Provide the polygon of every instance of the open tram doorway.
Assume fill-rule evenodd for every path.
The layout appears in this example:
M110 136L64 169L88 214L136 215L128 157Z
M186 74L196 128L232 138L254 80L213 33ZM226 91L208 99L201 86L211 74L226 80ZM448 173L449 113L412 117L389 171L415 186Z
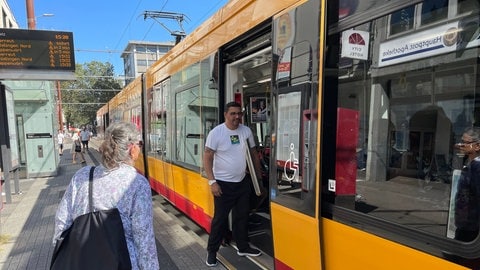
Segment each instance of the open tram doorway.
M255 137L257 150L260 159L262 178L257 180L262 194L257 197L252 184L251 201L251 213L249 223L249 236L251 244L261 249L266 256L259 256L257 260L266 260L273 257L273 250L268 191L269 187L269 167L271 120L271 105L272 50L270 44L270 28L264 28L240 42L227 48L222 52L225 65L225 88L224 103L235 101L242 105L243 115L242 123L251 129ZM266 262L267 266L273 262Z
M264 49L231 63L226 66L227 89L233 89L231 93L226 95L226 102L235 101L242 105L243 115L243 124L249 127L253 132L256 142L257 150L261 163L262 179L258 179L261 188L265 193L268 188L268 170L270 147L270 111L271 104L270 100L271 88L271 48L269 47ZM252 209L268 212L268 204L266 198L259 198L262 200L256 203L252 200Z

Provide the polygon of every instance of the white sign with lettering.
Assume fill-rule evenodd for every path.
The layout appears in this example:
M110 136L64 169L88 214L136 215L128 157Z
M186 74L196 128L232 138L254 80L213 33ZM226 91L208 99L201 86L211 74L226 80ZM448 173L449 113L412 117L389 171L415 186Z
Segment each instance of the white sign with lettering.
M363 60L368 60L369 37L369 33L364 31L354 30L347 30L342 33L342 44L341 57L348 58Z

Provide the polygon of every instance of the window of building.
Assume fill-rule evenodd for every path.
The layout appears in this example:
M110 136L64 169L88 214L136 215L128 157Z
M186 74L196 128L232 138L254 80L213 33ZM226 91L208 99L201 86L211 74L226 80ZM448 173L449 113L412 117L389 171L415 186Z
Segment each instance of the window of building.
M480 4L479 0L458 0L458 7L457 5L458 14L460 14L477 11L479 10Z
M158 52L161 53L167 53L171 48L172 47L160 46L158 48Z
M427 0L422 3L421 12L421 24L424 25L433 23L442 20L446 19L448 16L448 9L449 1L447 0Z
M406 8L405 8L393 13L391 16L390 21L390 35L394 35L400 33L413 29L414 25L415 6L411 6Z
M136 45L135 48L135 53L138 54L144 54L146 51L146 46L142 45Z
M146 49L147 53L154 53L154 55L157 51L156 46L147 46Z
M144 67L148 66L148 64L147 60L137 60L137 66L141 66Z

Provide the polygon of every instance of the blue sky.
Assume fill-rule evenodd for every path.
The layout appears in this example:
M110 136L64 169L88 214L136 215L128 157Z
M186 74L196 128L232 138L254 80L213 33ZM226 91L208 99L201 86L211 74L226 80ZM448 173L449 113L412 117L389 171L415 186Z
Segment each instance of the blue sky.
M36 18L36 29L73 32L76 63L81 64L92 61L111 62L114 66L116 75L123 75L123 63L120 57L129 40L142 41L152 41L156 42L173 41L174 37L156 21L150 18L144 19L143 12L148 11L154 11L173 12L185 14L187 18L183 23L183 27L187 35L228 2L228 0L88 0L76 1L54 0L32 0L34 4L34 10ZM28 29L26 14L26 0L7 0L10 7L21 29ZM174 20L157 19L172 31L180 31L178 23ZM55 14L50 17L43 17L42 14Z

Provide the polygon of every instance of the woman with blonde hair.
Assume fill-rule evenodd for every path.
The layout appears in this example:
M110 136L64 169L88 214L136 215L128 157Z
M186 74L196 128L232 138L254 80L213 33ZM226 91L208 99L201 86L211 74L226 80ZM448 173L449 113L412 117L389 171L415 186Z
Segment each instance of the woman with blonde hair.
M73 140L72 147L72 163L76 164L76 159L77 153L81 158L81 163L86 163L85 158L85 157L82 151L82 147L79 135L77 134L79 133L74 133L72 137L72 142Z
M133 124L121 122L117 122L109 126L105 133L105 138L99 149L102 156L102 165L95 168L93 176L93 205L95 210L106 210L114 208L119 209L131 262L133 269L159 269L153 224L152 202L150 185L145 177L137 173L133 165L141 150L139 143L139 133ZM56 215L55 222L54 245L64 230L69 228L76 217L88 213L88 190L90 166L85 166L75 173L59 205Z

